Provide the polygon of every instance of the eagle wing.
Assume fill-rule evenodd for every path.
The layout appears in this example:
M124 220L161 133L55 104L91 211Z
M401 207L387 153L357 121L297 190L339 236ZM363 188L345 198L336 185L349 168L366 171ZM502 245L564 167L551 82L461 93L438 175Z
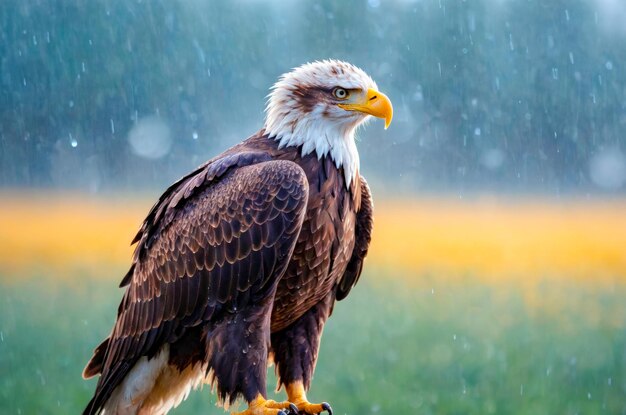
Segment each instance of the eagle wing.
M283 274L300 232L308 195L308 185L305 174L297 164L287 161L267 161L264 154L245 153L230 155L210 162L171 186L151 210L134 241L139 241L130 271L121 284L129 286L119 307L117 321L109 338L99 346L83 374L89 377L101 372L96 393L84 413L97 413L140 357L155 355L163 344L174 342L184 334L186 329L215 318L219 318L219 314L243 307L251 300L261 298L272 289Z
M373 204L369 187L365 179L361 175L360 179L361 203L360 209L357 213L355 232L355 243L352 255L349 261L345 272L338 284L336 290L336 299L339 301L343 300L349 293L352 287L357 283L362 271L364 260L368 252L370 242L373 223Z

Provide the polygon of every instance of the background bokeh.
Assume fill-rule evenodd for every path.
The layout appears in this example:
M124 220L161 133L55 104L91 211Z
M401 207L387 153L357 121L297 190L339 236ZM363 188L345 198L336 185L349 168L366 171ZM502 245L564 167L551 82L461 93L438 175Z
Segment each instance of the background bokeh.
M131 260L129 243L150 206L168 184L209 158L262 128L267 92L279 75L307 61L329 58L348 60L367 71L394 103L394 121L387 131L375 120L358 134L362 170L372 188L376 203L374 240L362 280L347 300L337 305L325 333L311 398L330 401L338 414L414 413L431 414L626 414L626 70L626 3L620 0L499 0L239 1L6 0L0 4L0 414L77 413L90 398L95 380L83 381L79 375L94 346L109 332L122 292L116 287ZM191 396L175 413L221 413L207 387Z
M376 126L361 133L363 172L403 190L460 193L477 190L555 194L624 190L626 163L623 151L626 92L625 3L615 0L567 0L371 1L334 2L235 1L231 2L176 1L5 1L0 12L0 98L1 185L73 188L95 192L105 189L158 189L196 164L261 128L265 95L280 74L307 61L332 57L351 61L369 72L395 103L394 129L384 136Z

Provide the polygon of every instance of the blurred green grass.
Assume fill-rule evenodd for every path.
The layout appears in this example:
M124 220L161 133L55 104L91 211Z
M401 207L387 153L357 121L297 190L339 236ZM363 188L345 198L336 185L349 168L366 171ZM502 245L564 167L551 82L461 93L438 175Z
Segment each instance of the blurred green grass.
M550 414L626 414L626 286L617 284L598 287L594 283L546 278L536 285L531 293L520 284L509 281L497 285L479 282L470 276L450 280L434 275L393 275L388 271L370 268L348 299L338 304L326 327L310 400L331 402L337 414ZM41 274L12 276L0 275L0 414L78 414L91 396L96 380L82 381L81 371L93 349L111 328L116 308L122 294L114 280L92 279L86 274L60 278ZM173 413L182 414L222 414L208 386L196 392ZM271 397L276 379L271 375L267 384Z

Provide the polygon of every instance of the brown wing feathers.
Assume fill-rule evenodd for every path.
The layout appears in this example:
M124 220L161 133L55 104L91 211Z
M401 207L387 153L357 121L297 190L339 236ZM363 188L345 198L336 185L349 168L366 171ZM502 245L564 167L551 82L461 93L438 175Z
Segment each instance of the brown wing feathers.
M150 246L152 236L156 231L165 229L179 210L179 205L197 192L221 177L230 169L251 165L271 160L271 158L267 153L246 151L237 153L238 146L234 146L228 153L218 158L210 160L195 170L178 180L167 189L151 209L138 232L133 239L131 244L139 243L136 248L132 264L128 272L121 282L120 287L128 285L133 274L135 265L146 248Z
M308 185L302 169L294 163L286 161L263 162L268 156L262 153L236 153L210 162L170 187L152 209L134 241L140 241L135 253L133 265L123 283L130 284L120 306L117 322L107 344L99 347L85 371L85 375L94 375L101 368L102 372L95 395L84 413L97 413L115 388L123 379L139 357L146 355L150 357L157 353L163 343L172 342L183 335L187 328L212 319L221 312L243 306L253 296L263 295L282 275L299 234L308 195Z
M365 180L361 175L360 180L360 188L361 204L360 209L357 214L355 232L355 243L351 257L349 261L345 272L336 289L336 299L340 301L348 295L351 289L357 282L362 271L364 260L367 254L371 238L371 234L373 222L373 205L370 192L369 187Z
M92 357L86 366L83 371L83 378L87 379L97 375L97 374L101 373L102 369L103 361L109 341L109 338L107 338L95 349Z

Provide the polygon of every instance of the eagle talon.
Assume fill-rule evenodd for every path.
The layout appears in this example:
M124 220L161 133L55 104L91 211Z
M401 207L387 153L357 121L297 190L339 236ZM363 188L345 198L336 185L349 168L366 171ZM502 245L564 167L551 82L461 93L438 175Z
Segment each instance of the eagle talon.
M294 404L288 401L284 402L279 402L272 400L266 400L263 396L259 395L254 400L249 403L248 409L242 412L232 413L230 415L294 415L298 414L296 406L296 412L293 412Z
M289 402L294 402L300 414L307 415L317 415L325 411L328 412L328 415L332 415L333 413L331 406L326 402L319 404L310 403L307 398L304 386L302 381L296 381L285 385L286 390Z
M298 415L299 413L298 409L296 405L292 403L291 402L289 406L290 414L288 415Z
M320 414L325 411L328 412L328 415L332 415L333 413L331 406L326 402L319 404L315 404L305 401L298 403L299 413L303 415L316 415Z

